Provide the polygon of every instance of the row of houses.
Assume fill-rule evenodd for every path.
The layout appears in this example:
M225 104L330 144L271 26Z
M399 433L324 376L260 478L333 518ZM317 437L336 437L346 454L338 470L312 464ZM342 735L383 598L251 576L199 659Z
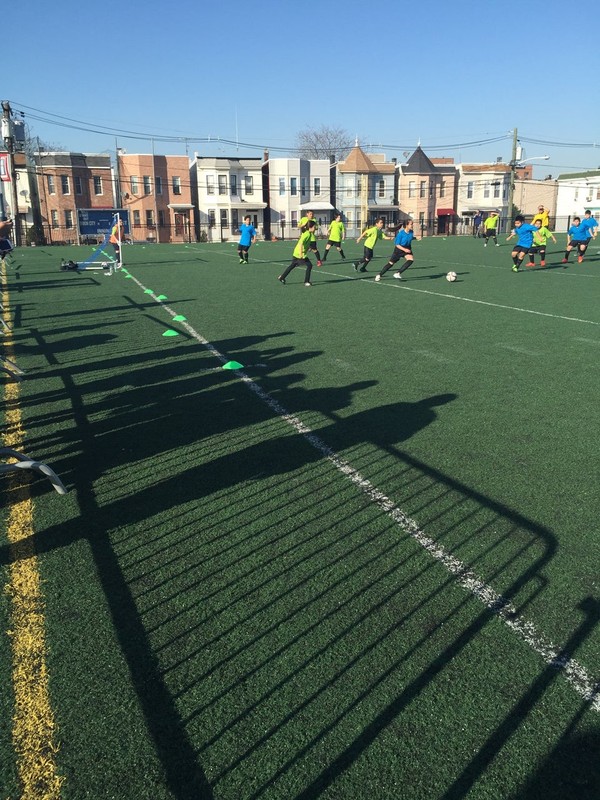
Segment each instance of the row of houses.
M17 214L9 207L14 193L0 191L0 211L16 218L23 243L79 243L78 212L82 209L121 208L128 210L132 237L135 241L162 242L223 241L235 238L246 214L266 239L296 237L298 222L308 208L314 210L323 234L335 209L341 213L349 235L355 235L380 215L390 226L410 217L421 236L471 233L474 214L498 210L505 230L508 226L511 177L514 181L513 203L521 212L532 216L541 204L548 208L556 230L567 227L572 216L590 207L596 216L600 211L600 170L560 176L557 180L533 180L531 166L517 168L501 161L491 164L455 164L452 158L429 158L419 145L402 165L380 153L367 153L357 144L343 161L273 157L267 152L257 158L130 154L119 148L113 161L109 155L66 152L40 152L28 160L22 152L15 155L18 207Z

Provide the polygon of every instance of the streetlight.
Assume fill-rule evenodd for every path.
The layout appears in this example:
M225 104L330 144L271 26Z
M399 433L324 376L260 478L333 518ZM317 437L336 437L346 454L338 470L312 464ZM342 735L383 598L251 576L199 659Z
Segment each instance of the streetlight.
M509 165L510 169L509 200L508 211L508 228L510 229L512 225L513 210L514 206L513 199L516 170L524 164L536 160L547 160L551 157L548 154L543 156L535 157L524 159L512 159Z

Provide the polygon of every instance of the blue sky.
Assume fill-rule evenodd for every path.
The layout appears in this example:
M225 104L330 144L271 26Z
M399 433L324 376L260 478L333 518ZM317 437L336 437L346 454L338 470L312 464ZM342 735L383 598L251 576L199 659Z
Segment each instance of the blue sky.
M600 167L600 59L597 30L599 16L590 5L578 4L574 15L567 14L565 0L540 3L448 1L406 5L389 0L368 4L351 0L336 5L265 0L259 4L181 0L174 3L132 0L106 6L65 0L52 4L32 0L3 10L4 75L0 95L24 113L32 134L71 150L90 152L115 151L115 129L136 132L140 139L118 133L118 144L129 152L150 152L153 142L156 153L186 153L184 141L162 142L159 137L218 138L252 144L252 148L221 143L189 142L188 149L204 155L261 155L263 148L294 148L297 132L308 127L336 126L359 138L360 145L400 159L420 141L426 153L465 161L510 160L513 128L517 128L527 158L549 154L551 159L536 166L535 177Z

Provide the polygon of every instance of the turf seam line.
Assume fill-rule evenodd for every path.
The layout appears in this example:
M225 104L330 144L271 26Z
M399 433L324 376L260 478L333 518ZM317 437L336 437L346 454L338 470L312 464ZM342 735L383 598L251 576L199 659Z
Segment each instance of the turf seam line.
M36 553L33 543L33 504L28 474L21 471L7 475L10 503L7 522L7 536L9 543L9 578L4 590L10 599L10 629L8 633L11 642L14 703L12 737L23 799L31 800L59 800L64 778L58 775L55 758L58 748L55 738L56 727L49 692L49 679L46 662L45 607ZM4 445L16 450L22 450L24 435L19 404L19 383L13 382L5 385L5 399L6 405ZM4 264L2 270L4 318L9 316L9 297L6 285L6 274ZM9 359L14 360L12 339L9 335L5 343Z
M562 651L530 622L519 615L516 608L469 569L463 562L432 539L419 527L418 523L407 515L389 498L336 453L297 417L290 413L241 369L236 374L257 397L301 435L326 459L408 534L455 578L457 583L477 599L550 666L560 671L566 680L580 697L596 712L600 712L600 681L595 680L577 660L562 655ZM223 364L229 360L187 322L182 322L181 326ZM178 313L162 301L157 301L169 315L174 316ZM133 275L134 281L145 291L145 286ZM412 290L433 294L424 290ZM454 295L442 295L455 299Z

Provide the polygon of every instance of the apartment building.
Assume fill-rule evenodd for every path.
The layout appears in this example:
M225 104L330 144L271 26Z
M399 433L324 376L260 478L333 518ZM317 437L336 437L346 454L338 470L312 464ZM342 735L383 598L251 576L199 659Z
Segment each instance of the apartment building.
M594 217L600 221L600 169L582 172L563 174L557 178L556 225L556 230L566 230L574 216L583 217L585 210L589 209Z
M130 154L121 149L117 151L116 177L117 181L117 204L129 212L130 231L134 241L158 242L167 243L196 241L193 225L193 209L188 157L176 155Z
M77 213L78 209L109 208L114 207L113 181L110 156L101 154L88 154L72 152L40 152L33 157L39 203L40 222L45 240L50 244L62 242L70 244L79 242L78 219Z
M269 219L265 220L264 212L268 205L263 196L263 171L266 158L234 158L202 157L196 154L190 166L190 181L193 201L196 211L196 234L198 238L210 241L223 241L235 238L239 232L239 227L245 215L250 215L251 221L257 230L268 237Z
M268 205L265 215L269 213L271 234L279 238L295 238L298 234L298 223L308 209L313 210L319 227L319 233L325 235L334 206L332 202L332 189L336 182L331 180L335 170L328 159L269 158L265 168L268 181L268 197L265 198Z

